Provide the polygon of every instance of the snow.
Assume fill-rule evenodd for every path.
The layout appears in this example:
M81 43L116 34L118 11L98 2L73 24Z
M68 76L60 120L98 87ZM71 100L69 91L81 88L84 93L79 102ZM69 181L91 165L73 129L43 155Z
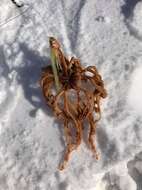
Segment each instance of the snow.
M142 2L138 2L140 3L137 3L134 10L132 19L132 23L133 27L135 27L139 34L142 34L142 23L141 19L142 13Z
M142 92L142 88L141 84L142 80L142 67L140 66L136 68L133 72L133 74L131 78L132 81L131 82L132 84L129 92L128 101L132 109L138 113L135 113L141 115L142 111L142 106L140 102L141 102Z
M141 103L142 91L141 83L142 79L142 36L142 25L141 21L142 9L142 1L118 0L112 0L108 1L104 0L71 0L53 1L25 0L15 1L25 4L19 9L9 0L1 0L0 13L0 124L0 190L71 190L75 189L80 190L142 190L142 131L141 127L142 121L142 105ZM67 168L61 173L57 168L63 156L65 148L65 141L62 124L55 120L51 111L45 104L38 82L40 77L41 67L50 62L48 36L54 36L60 41L65 52L69 57L74 56L78 57L84 66L91 65L95 65L103 77L108 93L108 98L102 101L102 118L98 125L96 138L97 148L101 156L100 160L96 161L92 156L91 152L83 141L78 150L73 152Z

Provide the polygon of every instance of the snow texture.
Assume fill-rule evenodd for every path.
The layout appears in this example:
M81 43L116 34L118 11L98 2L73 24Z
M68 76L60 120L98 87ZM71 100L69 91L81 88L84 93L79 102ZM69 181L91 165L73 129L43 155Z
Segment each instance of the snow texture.
M9 0L1 0L0 7L0 190L107 190L142 190L142 99L142 85L141 87L142 78L142 1L138 0L71 0L50 0L46 1L40 0L26 0L14 1L25 5L19 8ZM50 63L49 47L48 40L48 36L54 36L60 41L65 52L69 57L74 56L79 58L84 66L91 65L95 65L101 74L105 83L108 94L108 98L102 101L102 118L98 125L96 138L97 148L102 158L97 162L93 157L84 140L78 150L73 152L67 168L61 173L57 168L64 154L65 146L65 141L62 124L55 120L51 111L45 104L38 81L39 81L42 66Z

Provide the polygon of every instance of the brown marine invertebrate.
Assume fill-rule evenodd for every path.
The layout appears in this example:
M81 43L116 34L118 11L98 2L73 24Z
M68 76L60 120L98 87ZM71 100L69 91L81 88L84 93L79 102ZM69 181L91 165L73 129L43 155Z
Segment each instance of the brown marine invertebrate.
M104 85L103 81L97 70L95 66L89 66L85 68L81 65L79 60L73 57L72 57L70 61L65 57L60 48L60 44L58 42L55 38L51 37L50 40L52 67L50 66L43 68L40 83L42 90L44 96L47 103L52 109L56 117L62 120L64 124L64 128L67 145L66 150L64 157L64 161L60 164L59 169L62 170L65 168L67 163L69 159L70 153L77 148L80 144L82 139L82 135L83 125L84 120L87 120L89 124L89 130L88 141L93 152L97 160L98 156L96 149L93 139L95 135L96 128L96 124L101 117L100 102L101 98L105 98L107 95ZM77 134L74 136L71 130L73 127ZM94 120L94 112L96 117Z

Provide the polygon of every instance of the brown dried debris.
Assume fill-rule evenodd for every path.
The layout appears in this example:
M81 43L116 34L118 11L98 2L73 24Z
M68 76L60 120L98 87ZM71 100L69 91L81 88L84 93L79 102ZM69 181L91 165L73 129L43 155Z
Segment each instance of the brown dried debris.
M93 140L96 132L96 123L100 120L101 116L100 102L101 98L106 98L107 94L104 87L104 83L95 66L89 66L85 68L81 65L79 60L73 57L72 57L70 61L65 57L60 48L59 42L54 38L50 36L50 45L54 58L57 73L54 72L54 67L48 66L42 69L42 73L40 83L41 88L47 104L52 109L54 113L57 118L63 121L66 140L66 149L63 162L59 165L59 169L62 170L65 168L70 156L71 152L76 149L80 145L82 138L83 123L86 119L89 124L89 130L88 141L91 149L97 160L98 156L95 144ZM73 128L76 132L76 136L73 136L71 129ZM56 82L58 82L59 88L55 89L56 87ZM94 111L96 119L94 119Z

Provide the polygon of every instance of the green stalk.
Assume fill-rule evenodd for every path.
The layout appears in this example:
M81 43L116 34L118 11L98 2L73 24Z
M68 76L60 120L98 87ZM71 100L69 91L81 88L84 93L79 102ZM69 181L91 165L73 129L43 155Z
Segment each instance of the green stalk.
M51 59L53 74L54 74L55 84L57 92L59 92L60 88L60 84L58 75L57 64L58 61L55 53L53 48L51 48Z

